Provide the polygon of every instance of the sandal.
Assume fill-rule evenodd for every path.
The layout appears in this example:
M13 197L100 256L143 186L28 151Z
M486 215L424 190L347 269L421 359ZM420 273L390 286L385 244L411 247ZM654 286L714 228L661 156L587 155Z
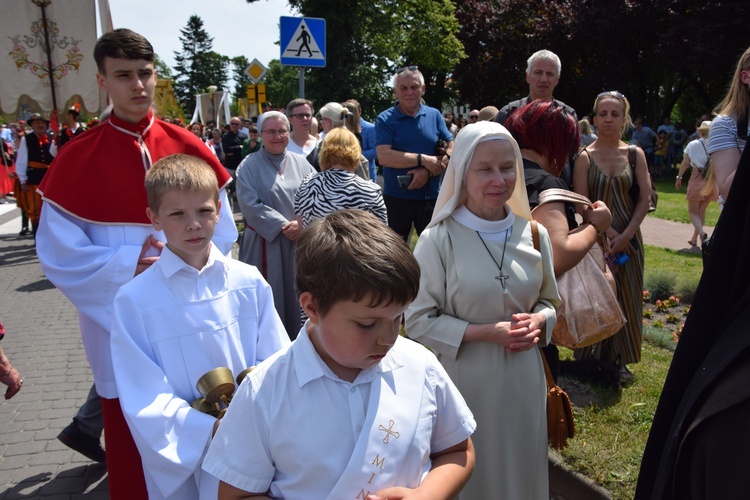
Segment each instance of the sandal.
M698 243L694 240L688 240L688 244L692 246L696 246L697 244Z

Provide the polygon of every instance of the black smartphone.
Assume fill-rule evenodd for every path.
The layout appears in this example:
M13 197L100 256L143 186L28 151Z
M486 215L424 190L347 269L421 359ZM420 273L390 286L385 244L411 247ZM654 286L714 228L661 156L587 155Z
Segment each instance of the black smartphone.
M412 173L407 175L398 175L397 178L398 184L400 188L404 189L408 189L408 188L412 181L414 177Z

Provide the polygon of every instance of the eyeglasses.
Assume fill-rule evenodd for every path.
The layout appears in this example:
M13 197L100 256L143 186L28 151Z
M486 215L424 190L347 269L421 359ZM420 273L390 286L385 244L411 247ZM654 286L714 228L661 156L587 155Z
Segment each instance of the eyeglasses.
M472 119L478 119L478 115L469 115L469 118Z
M597 100L602 98L605 97L614 97L619 99L624 100L626 99L625 95L621 93L618 91L606 91L601 93L597 96Z
M411 72L417 71L418 70L418 66L414 65L412 66L407 66L400 68L396 70L396 74L400 74L407 70Z
M305 119L310 119L312 116L312 114L308 113L296 113L298 114L293 114L289 115L290 118Z
M272 129L266 129L260 133L265 134L271 136L271 137L276 136L283 137L289 134L289 131L285 129L278 130Z

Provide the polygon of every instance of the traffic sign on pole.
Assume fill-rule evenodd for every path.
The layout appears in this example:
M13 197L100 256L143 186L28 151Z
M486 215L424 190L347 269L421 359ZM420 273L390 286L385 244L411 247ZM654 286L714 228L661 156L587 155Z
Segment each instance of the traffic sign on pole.
M326 52L325 19L304 17L300 18L281 16L280 21L280 44L281 50L280 61L282 65L291 66L326 67Z
M269 70L261 63L255 58L245 69L245 74L248 75L253 84L257 84L265 75Z

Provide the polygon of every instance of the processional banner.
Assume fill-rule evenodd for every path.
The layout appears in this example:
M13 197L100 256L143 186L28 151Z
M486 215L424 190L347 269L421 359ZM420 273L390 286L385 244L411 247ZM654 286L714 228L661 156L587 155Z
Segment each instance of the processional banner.
M50 117L53 105L50 76L50 59L58 112L63 115L67 105L73 102L80 102L84 116L99 115L100 97L96 81L96 65L93 58L93 49L97 38L95 0L0 0L0 61L0 73L4 81L0 88L0 110L5 115L20 117L32 111L40 112L46 117ZM40 5L44 5L47 33L45 37L45 24ZM49 42L49 58L47 47Z

